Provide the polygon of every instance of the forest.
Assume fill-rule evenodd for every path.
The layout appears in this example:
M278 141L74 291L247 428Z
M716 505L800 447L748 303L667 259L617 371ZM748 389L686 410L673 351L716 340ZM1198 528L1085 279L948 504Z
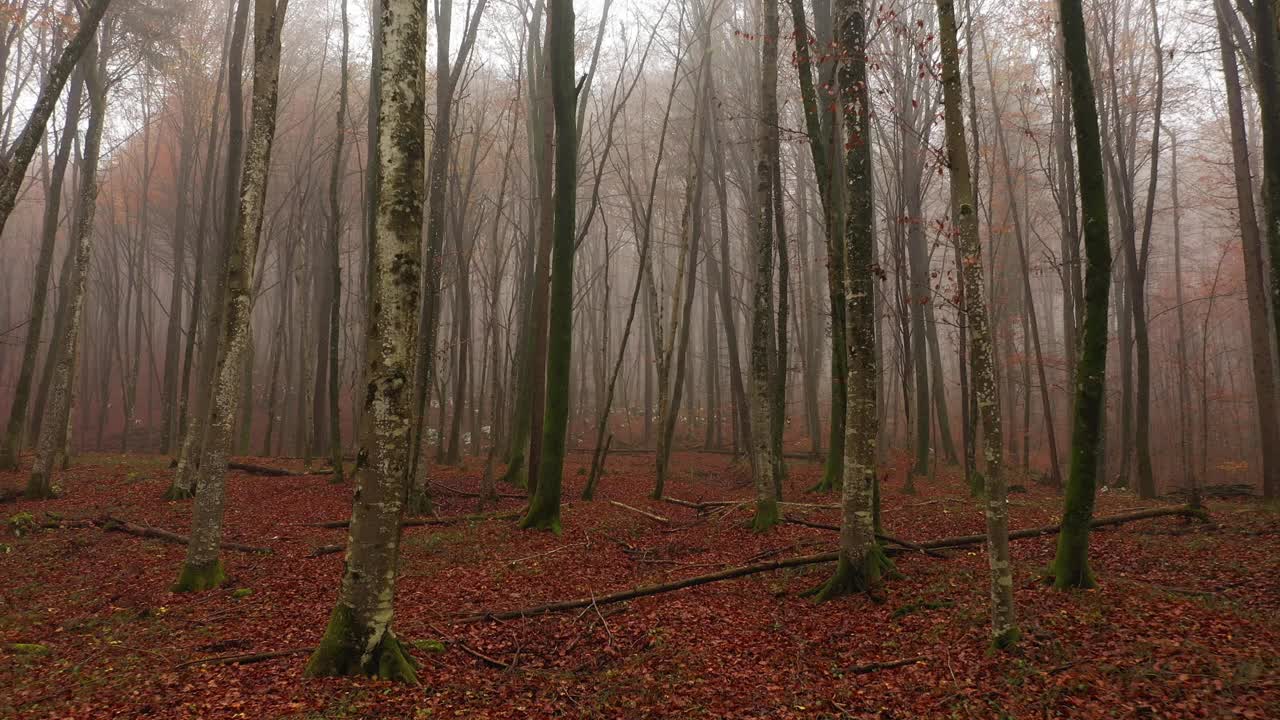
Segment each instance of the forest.
M1280 0L21 0L0 2L0 718L993 718L1277 718L1280 702Z

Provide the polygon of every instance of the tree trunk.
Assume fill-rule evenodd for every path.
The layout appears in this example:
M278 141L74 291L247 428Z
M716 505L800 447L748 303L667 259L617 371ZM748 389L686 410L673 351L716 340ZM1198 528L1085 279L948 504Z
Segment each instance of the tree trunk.
M969 363L981 421L985 461L985 511L992 611L992 640L995 647L1005 648L1015 643L1019 635L1013 598L1013 580L1008 544L1007 484L1003 474L1000 404L994 373L993 342L983 291L984 283L979 232L962 111L963 103L955 11L953 0L937 0L942 61L946 150L950 173L951 208L964 260L962 307L969 333Z
M1088 535L1094 506L1106 372L1108 306L1111 270L1111 256L1101 143L1081 0L1058 0L1067 72L1070 76L1087 269L1083 299L1085 311L1075 385L1075 398L1070 472L1068 477L1062 529L1053 568L1056 587L1093 587L1095 583L1088 562Z
M416 683L415 665L391 629L393 602L411 448L406 443L413 417L413 359L421 274L418 260L423 209L425 30L422 4L414 0L383 0L377 43L381 45L380 63L373 71L381 76L383 90L378 97L379 155L376 231L372 238L372 308L365 376L365 422L362 426L361 453L367 458L357 463L355 500L348 532L348 550L340 593L324 635L304 670L307 676L365 675Z
M228 241L227 278L223 299L223 320L209 411L205 449L193 509L191 539L184 564L173 590L177 591L198 591L218 587L225 578L219 553L221 540L225 476L231 450L233 424L240 402L246 355L250 344L253 278L265 202L275 128L282 31L288 0L256 0L254 10L254 53L252 115L240 186L239 210Z
M99 60L96 39L91 32L83 50L82 70L90 107L83 149L84 161L80 175L80 186L73 236L74 265L68 288L65 327L63 333L55 338L58 345L49 405L43 413L36 458L25 492L26 497L34 499L49 499L55 496L52 473L56 457L63 452L69 437L68 428L78 359L85 291L89 272L93 227L98 191L98 168L106 105L106 86Z
M754 430L750 443L754 460L753 472L756 495L756 507L752 528L758 532L768 531L779 520L777 483L775 477L778 467L774 456L772 395L775 391L772 369L776 359L770 356L773 340L774 187L772 166L777 159L773 152L771 118L777 118L778 41L779 37L778 0L764 0L764 22L762 36L758 38L761 49L760 102L759 117L755 124L756 140L755 192L753 197L755 232L755 268L752 310L751 361L751 425Z
M549 0L548 58L555 131L554 208L552 271L548 316L545 416L536 487L521 527L559 532L561 486L569 408L568 393L571 374L573 314L573 278L576 223L577 157L578 144L575 117L577 90L574 84L574 17L573 0Z
M41 242L33 280L33 293L22 358L3 443L0 447L0 470L18 470L18 457L25 433L32 386L46 312L49 278L51 273L56 242L63 188L67 168L79 121L83 82L78 72L73 80L68 99L68 106L61 137L50 171L42 221ZM62 339L55 335L54 343Z

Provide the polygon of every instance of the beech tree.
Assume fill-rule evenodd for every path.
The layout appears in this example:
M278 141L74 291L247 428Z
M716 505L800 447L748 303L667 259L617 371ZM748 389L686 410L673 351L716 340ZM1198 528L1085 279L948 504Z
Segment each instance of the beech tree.
M254 41L253 92L250 128L240 183L239 206L226 260L227 282L223 292L222 328L218 343L214 377L216 382L210 399L200 475L192 508L192 534L185 562L174 587L175 591L201 591L219 586L225 579L220 553L226 474L232 443L232 433L245 374L243 364L249 341L253 283L275 132L282 31L289 0L254 0Z
M394 598L410 450L404 439L409 437L412 418L412 378L417 314L422 282L418 249L423 217L425 130L424 126L425 22L423 5L415 0L383 0L380 8L378 38L379 51L378 135L377 212L370 271L372 309L365 374L365 422L360 440L362 458L355 467L355 499L348 531L347 556L339 595L322 638L306 667L306 676L364 675L416 683L415 664L393 631Z

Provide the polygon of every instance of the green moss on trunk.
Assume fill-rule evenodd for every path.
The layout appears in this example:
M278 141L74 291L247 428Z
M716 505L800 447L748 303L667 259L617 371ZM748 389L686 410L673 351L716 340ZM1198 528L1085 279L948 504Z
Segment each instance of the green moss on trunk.
M875 544L861 559L854 559L842 552L838 561L836 571L826 583L810 591L817 603L856 593L871 593L871 597L878 602L884 599L878 595L884 574L893 571L893 565L879 544Z
M184 563L178 579L172 588L172 592L198 592L219 587L225 581L226 577L222 563L220 559L211 563L196 565Z
M367 629L358 626L349 607L339 604L334 610L320 643L310 658L304 671L304 677L364 676L414 684L418 684L416 661L408 654L403 644L388 628L371 651L366 653L364 649L368 644Z
M1012 627L999 634L993 636L991 643L993 649L1002 651L1012 649L1020 639L1021 635L1020 631L1017 627Z
M182 488L176 482L171 484L162 496L164 500L176 501L187 500L193 498L193 493L189 490Z
M532 497L528 511L520 524L520 528L527 529L548 530L556 534L561 533L560 508L558 482L554 498L550 497L550 493L537 493Z
M24 497L28 499L41 500L54 499L57 495L52 485L50 474L33 471L28 480L24 493Z
M766 498L764 499L757 499L755 515L753 519L752 528L754 532L767 532L780 521L780 515L778 503L774 498Z

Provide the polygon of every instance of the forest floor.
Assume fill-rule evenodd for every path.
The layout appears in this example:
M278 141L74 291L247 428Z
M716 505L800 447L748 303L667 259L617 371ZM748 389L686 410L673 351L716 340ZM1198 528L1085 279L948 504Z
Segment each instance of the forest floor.
M1086 592L1056 592L1038 577L1053 555L1053 536L1014 541L1015 596L1025 636L1011 653L990 652L986 559L981 546L949 551L946 558L903 554L879 604L859 595L816 606L801 594L826 579L830 564L770 572L612 605L509 621L459 622L464 615L604 594L753 562L835 549L835 532L788 524L760 536L749 531L750 505L707 514L646 497L653 487L652 455L615 455L594 503L578 500L591 455L573 452L567 465L563 535L519 531L510 518L405 530L394 626L421 663L419 688L363 679L302 680L303 653L245 665L181 664L218 655L304 649L317 643L334 602L344 555L308 556L316 547L345 541L345 531L307 526L348 517L351 491L322 477L229 476L225 539L273 549L270 555L224 552L230 580L224 589L198 594L171 594L184 547L89 526L0 531L0 717L44 718L969 718L1280 718L1280 512L1252 500L1209 501L1210 524L1168 516L1095 531L1091 553L1100 588ZM0 507L4 519L97 518L105 514L186 534L190 504L160 499L173 474L161 456L87 455L60 477L65 497L47 502L11 501ZM883 518L888 533L915 541L983 532L983 516L953 472L918 481L918 495L903 494L900 465L883 488ZM748 498L749 473L726 456L689 452L673 458L669 495L688 500ZM453 493L478 489L480 459L462 468L432 468L442 517L477 512L477 500ZM1055 523L1062 502L1052 491L1030 484L1010 497L1013 529ZM796 502L831 503L837 498L805 494L821 471L815 463L792 460L785 495ZM1098 515L1152 506L1123 491L1100 494ZM837 523L838 510L805 509L803 518ZM0 490L22 486L25 473L0 473ZM618 501L670 519L665 524L609 502ZM297 461L258 459L251 462L301 467ZM874 669L869 664L914 659L898 667ZM500 508L518 510L521 500L506 497Z

